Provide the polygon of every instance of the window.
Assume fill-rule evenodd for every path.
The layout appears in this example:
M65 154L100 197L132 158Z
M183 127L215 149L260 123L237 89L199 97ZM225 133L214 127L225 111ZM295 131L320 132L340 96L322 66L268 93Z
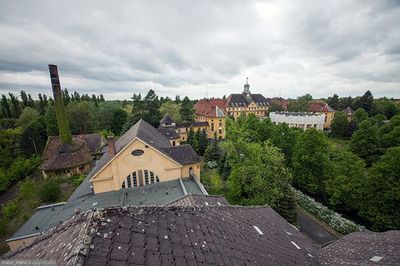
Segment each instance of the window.
M132 187L131 181L131 177L129 174L126 179L127 181L127 186L128 188Z
M214 129L214 124L215 123L211 122L211 130L213 133Z
M145 183L146 185L149 184L149 178L148 171L146 170L144 170L145 179Z
M138 186L137 181L137 175L136 171L132 173L133 185L135 187L137 187Z
M156 177L156 181L158 184L159 180L159 177L157 175Z
M174 147L176 144L176 142L174 140L172 144L173 144Z
M150 172L150 182L153 183L154 183L155 179L154 181L154 173L152 172Z

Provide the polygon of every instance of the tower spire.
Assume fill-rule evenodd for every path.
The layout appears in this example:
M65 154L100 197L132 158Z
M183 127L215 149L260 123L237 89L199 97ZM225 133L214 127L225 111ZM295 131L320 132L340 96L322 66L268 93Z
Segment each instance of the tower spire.
M244 89L243 94L250 94L250 89L249 91L250 86L248 82L248 77L246 77L246 84L244 85Z

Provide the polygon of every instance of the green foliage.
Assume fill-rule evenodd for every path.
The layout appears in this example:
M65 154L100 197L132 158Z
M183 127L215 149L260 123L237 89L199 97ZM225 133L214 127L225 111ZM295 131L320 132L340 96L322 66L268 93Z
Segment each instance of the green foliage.
M207 131L204 129L200 130L202 131L197 131L195 135L197 144L197 148L196 152L200 155L203 156L209 144L208 136L207 135Z
M25 129L30 126L30 124L35 122L39 120L40 115L39 112L31 107L25 107L22 112L22 113L18 119L16 125L21 127L24 129Z
M340 103L339 96L337 94L333 94L333 96L332 97L328 97L327 101L328 105L334 109L335 110L342 110L346 108L347 106L343 108L340 108Z
M331 134L335 137L343 138L347 137L348 131L349 123L347 115L343 112L336 112L336 113L332 122L331 128L332 130Z
M314 129L308 129L300 136L298 141L295 146L293 163L294 183L296 187L313 195L324 195L324 181L328 179L331 167L329 161L329 148L328 143L324 134Z
M365 197L361 200L366 203L362 205L360 214L371 223L372 229L381 231L384 230L392 230L400 228L400 184L399 180L400 166L400 147L392 147L387 150L385 154L381 157L379 161L374 164L371 169L364 188L365 192Z
M369 114L371 114L373 110L374 106L373 96L371 92L368 89L363 96L357 99L356 104L358 107L363 109Z
M19 211L19 207L17 203L13 201L9 201L2 209L2 213L7 220L9 220L13 219L17 215Z
M34 193L38 191L36 191L37 187L37 182L30 178L26 178L21 184L19 188L19 196L23 199L28 199L32 198Z
M145 111L143 118L145 120L149 123L154 126L157 126L162 117L161 118L161 114L159 110L160 104L158 97L153 90L149 90L149 91L143 100L144 108L144 113Z
M162 103L160 108L161 116L168 115L176 122L180 122L181 121L181 117L180 112L181 107L179 104L172 101L167 101L163 103Z
M219 147L218 143L219 142L214 139L211 143L207 148L204 154L204 160L207 162L218 162L221 156L221 151Z
M116 135L121 135L123 126L127 121L127 113L122 109L118 109L114 111L112 120L111 127L112 132Z
M85 177L84 175L80 175L76 174L77 175L72 176L72 183L77 187L84 181Z
M285 190L281 199L279 200L274 208L282 217L290 223L295 225L296 223L297 225L297 213L296 209L297 207L297 203L296 198L292 190L288 186Z
M93 103L90 103L86 101L81 102L73 102L68 105L67 109L69 116L69 121L72 134L80 134L93 133L96 127L95 122L94 112L95 107Z
M367 119L368 119L368 113L362 108L358 108L354 113L354 119L356 123L357 127L362 122Z
M50 178L46 180L43 186L40 190L40 197L42 202L45 203L51 203L56 201L60 195L60 190L59 183L55 180Z
M187 96L185 96L185 97L181 103L180 112L180 114L182 121L193 121L194 119L194 111L193 104Z
M21 149L26 155L37 154L42 154L43 151L46 145L47 139L47 134L45 120L42 116L39 119L29 124L24 130L21 137L20 144Z
M307 112L309 108L309 103L311 102L312 98L313 97L309 94L306 94L306 95L299 97L295 100L289 100L289 102L288 111L299 112Z
M13 128L15 129L10 129L0 130L0 166L4 168L5 167L7 167L12 164L16 157L18 157L19 151L19 146L20 140L22 133L22 128Z
M55 109L53 105L51 105L46 109L45 114L46 128L47 134L51 136L55 136L59 134L58 131L58 126Z
M379 129L380 143L381 148L385 149L396 146L400 146L400 115L399 115L392 117L392 118L389 123L388 123L384 125Z
M350 141L350 147L352 152L353 152L366 161L367 165L370 165L378 159L379 155L379 130L377 126L372 124L369 120L364 120L359 126L359 130L355 131Z

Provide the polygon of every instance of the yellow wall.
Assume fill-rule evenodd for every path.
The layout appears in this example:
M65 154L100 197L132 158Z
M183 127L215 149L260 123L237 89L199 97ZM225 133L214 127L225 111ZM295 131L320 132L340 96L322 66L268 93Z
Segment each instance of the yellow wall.
M93 188L95 193L120 190L122 183L128 175L137 170L146 170L154 172L154 174L158 176L161 182L176 179L182 177L188 177L188 170L182 170L183 166L173 161L150 146L146 148L146 144L137 138L125 149L120 153L115 156L117 156L111 163L92 179ZM144 154L140 156L134 156L130 153L135 149L140 149L144 151ZM192 166L196 170L199 163ZM200 177L200 172L197 173ZM190 166L186 168L189 169Z
M325 116L324 128L327 129L329 129L331 126L332 121L334 117L335 112L325 112L320 114L324 114Z
M257 106L253 101L249 106L245 107L228 107L227 110L230 116L231 116L234 118L236 118L243 114L248 115L252 113L256 116L259 117L263 117L267 116L268 108L267 106Z

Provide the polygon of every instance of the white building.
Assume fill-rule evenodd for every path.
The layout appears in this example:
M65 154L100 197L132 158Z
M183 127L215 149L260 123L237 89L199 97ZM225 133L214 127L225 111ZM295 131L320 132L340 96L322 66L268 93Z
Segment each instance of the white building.
M285 123L290 127L296 127L301 128L305 130L308 128L315 128L318 130L323 130L325 115L323 114L312 113L296 112L272 112L269 116L272 122L276 124Z

